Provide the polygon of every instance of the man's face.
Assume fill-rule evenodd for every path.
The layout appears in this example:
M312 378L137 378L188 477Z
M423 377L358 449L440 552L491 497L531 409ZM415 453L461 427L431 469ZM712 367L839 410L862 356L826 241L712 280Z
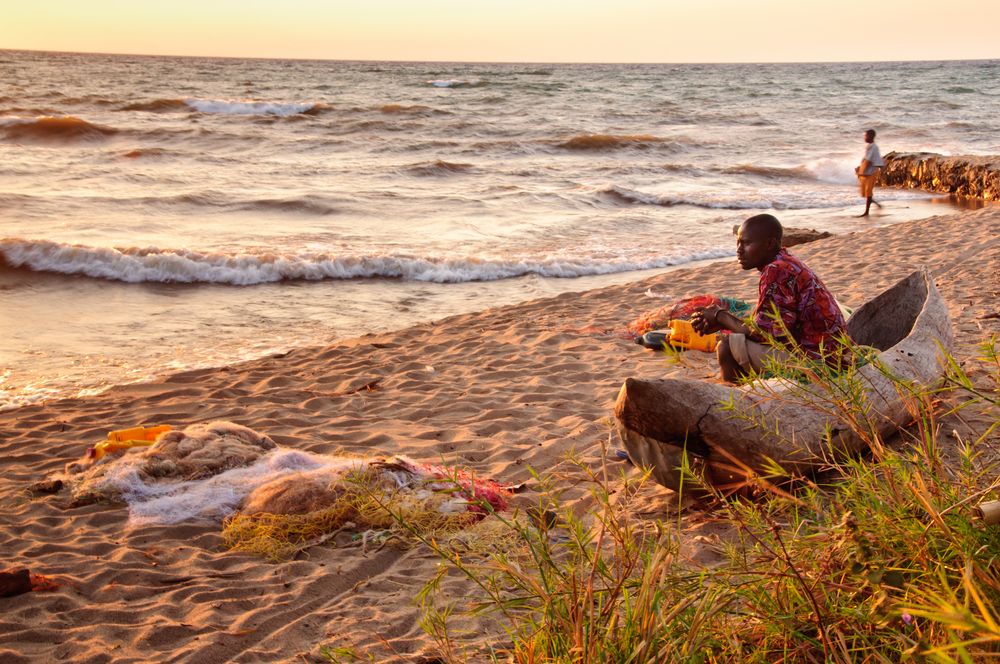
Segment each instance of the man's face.
M866 143L871 143L874 141L875 135L871 132L867 132L865 133L865 137L864 139Z
M771 237L757 225L744 222L737 232L737 259L743 270L761 269L771 261L777 252L775 238Z

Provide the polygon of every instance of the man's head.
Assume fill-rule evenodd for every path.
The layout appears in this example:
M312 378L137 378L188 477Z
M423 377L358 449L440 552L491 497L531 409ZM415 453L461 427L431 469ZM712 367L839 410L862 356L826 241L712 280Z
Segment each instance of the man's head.
M865 143L873 143L876 136L876 133L874 129L868 129L865 133Z
M756 269L761 270L767 265L772 262L781 248L782 227L777 218L769 214L761 214L749 218L743 222L737 233L737 259L744 270Z

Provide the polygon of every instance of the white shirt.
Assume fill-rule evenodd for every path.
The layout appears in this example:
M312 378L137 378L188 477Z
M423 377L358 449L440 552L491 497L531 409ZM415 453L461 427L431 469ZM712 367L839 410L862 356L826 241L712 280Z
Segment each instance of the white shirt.
M884 162L880 154L879 147L873 142L867 146L865 153L864 158L869 164L862 175L871 175L876 172L877 169L884 166Z

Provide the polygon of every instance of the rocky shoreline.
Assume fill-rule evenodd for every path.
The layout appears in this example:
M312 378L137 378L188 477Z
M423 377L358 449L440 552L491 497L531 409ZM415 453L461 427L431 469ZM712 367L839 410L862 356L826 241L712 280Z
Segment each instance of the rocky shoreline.
M897 187L952 194L959 197L991 201L1000 201L1000 156L946 156L928 152L910 153L890 152L884 156L885 166L880 173L878 184L882 186Z

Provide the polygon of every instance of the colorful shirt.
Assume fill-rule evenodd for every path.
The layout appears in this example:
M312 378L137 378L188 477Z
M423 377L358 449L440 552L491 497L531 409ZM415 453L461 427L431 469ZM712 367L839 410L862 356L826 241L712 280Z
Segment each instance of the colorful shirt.
M787 342L789 337L811 357L815 358L839 350L840 344L833 338L846 334L846 323L835 298L815 274L804 264L782 248L773 261L763 268L759 283L759 299L752 315L753 325L757 330L780 341ZM775 308L783 324L779 323L775 315ZM754 333L757 340L763 340L763 336Z

